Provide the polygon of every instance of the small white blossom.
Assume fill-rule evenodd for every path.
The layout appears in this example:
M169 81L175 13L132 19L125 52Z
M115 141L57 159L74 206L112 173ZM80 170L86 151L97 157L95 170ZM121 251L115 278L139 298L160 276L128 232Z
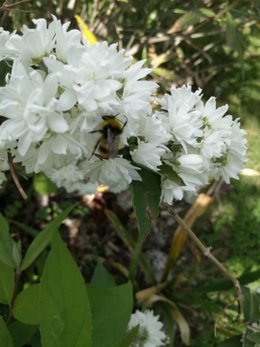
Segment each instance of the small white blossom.
M101 185L99 184L107 185L110 191L116 193L127 189L132 180L141 180L140 176L136 170L138 168L130 164L128 160L119 157L115 158L106 160L98 160L91 162L84 162L83 166L90 183L96 184Z
M134 161L135 162L144 166L154 171L158 171L158 166L162 165L161 164L161 158L164 153L165 153L166 149L166 148L153 143L145 143L140 141L139 140L137 149L133 150L131 153L131 155Z
M19 58L25 65L30 64L39 60L43 58L47 54L51 52L55 44L55 36L56 18L53 18L53 22L48 25L46 20L42 18L38 19L34 19L33 21L36 27L32 29L24 25L22 29L22 36L15 33L11 34L10 38L6 44L6 46L10 52L10 58Z
M247 159L246 158L247 140L246 142L245 136L246 132L242 129L240 129L240 124L238 120L235 120L232 125L231 129L230 144L227 149L222 158L213 162L213 166L212 170L214 177L218 178L222 177L226 183L230 183L230 178L238 179L238 174L243 167Z
M131 318L128 324L128 328L129 330L137 326L139 326L138 332L137 336L135 340L131 345L131 347L158 347L163 346L166 338L166 336L162 329L163 325L159 320L159 316L155 316L152 310L146 310L144 313L138 310L133 314L132 313Z
M198 137L202 136L201 125L202 121L201 120L199 111L196 110L195 106L199 101L202 95L200 89L193 93L190 86L184 86L180 88L171 88L171 94L165 94L163 98L159 102L161 105L163 110L167 111L166 113L162 112L168 130L174 137L183 147L186 151L186 144L195 145Z
M5 180L6 180L6 175L5 177L4 171L7 171L9 168L7 157L7 150L3 149L0 149L0 188L2 188L2 185Z
M64 166L60 169L54 169L50 172L46 172L47 176L58 186L56 187L61 187L65 188L68 193L77 192L81 194L81 195L86 194L92 194L96 192L97 188L97 184L87 183L84 182L84 173L76 165L71 163L70 165Z
M6 58L8 58L9 54L9 50L6 47L6 41L7 43L10 37L10 33L7 31L5 31L1 26L0 29L0 61Z
M182 186L175 182L169 179L162 179L162 186L161 197L161 201L166 203L170 205L176 200L182 200L184 195L184 191L183 186Z
M197 108L200 111L203 124L202 123L203 136L198 147L199 147L202 154L206 159L213 158L213 157L217 158L221 157L230 143L231 128L233 123L231 115L224 116L228 109L227 105L217 108L216 105L216 99L212 96L205 104L201 101L198 103Z

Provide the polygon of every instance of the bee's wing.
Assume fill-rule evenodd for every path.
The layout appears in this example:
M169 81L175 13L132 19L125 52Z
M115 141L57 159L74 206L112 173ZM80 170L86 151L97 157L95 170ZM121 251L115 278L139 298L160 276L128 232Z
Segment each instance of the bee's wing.
M116 155L118 151L119 139L119 137L114 135L112 131L108 127L107 132L107 145L108 157L110 158L114 158Z

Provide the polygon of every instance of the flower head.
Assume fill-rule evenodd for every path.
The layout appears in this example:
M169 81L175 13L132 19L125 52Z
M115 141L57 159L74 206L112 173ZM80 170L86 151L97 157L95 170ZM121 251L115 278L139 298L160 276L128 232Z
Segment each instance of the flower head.
M128 327L129 330L139 325L138 334L136 340L132 343L131 347L158 347L163 346L166 338L166 334L162 331L163 325L159 320L159 316L155 316L152 310L147 310L144 312L137 310L131 317Z

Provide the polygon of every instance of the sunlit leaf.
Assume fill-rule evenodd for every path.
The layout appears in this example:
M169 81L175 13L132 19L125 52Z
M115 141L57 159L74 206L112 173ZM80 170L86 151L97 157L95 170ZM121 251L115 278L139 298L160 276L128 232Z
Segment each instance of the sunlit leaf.
M35 191L40 194L43 195L57 192L57 188L55 184L44 174L42 173L40 173L34 176L34 178L33 183Z
M200 8L199 10L204 16L209 17L213 17L215 16L215 12L212 10L208 8Z

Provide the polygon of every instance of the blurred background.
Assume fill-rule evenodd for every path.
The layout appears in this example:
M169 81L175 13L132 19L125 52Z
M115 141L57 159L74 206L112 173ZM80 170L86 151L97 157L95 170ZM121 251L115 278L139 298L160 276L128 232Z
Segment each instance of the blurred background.
M187 83L203 89L204 99L216 95L218 105L229 103L229 113L241 119L242 126L248 131L248 161L239 181L233 181L231 185L219 184L213 195L214 202L194 225L194 230L205 243L213 247L214 254L230 268L245 284L250 282L253 287L260 287L260 80L260 2L243 0L195 0L191 1L173 0L101 0L13 1L0 1L0 25L6 30L19 30L25 24L32 27L32 18L44 17L49 21L54 14L63 21L71 21L71 28L78 28L74 15L80 15L98 40L106 40L110 43L116 42L137 60L146 59L146 66L154 68L151 77L160 84L159 93L164 93L172 86L178 86ZM40 175L27 181L21 178L21 182L29 196L29 203L20 197L11 179L0 193L0 210L11 222L15 237L22 240L24 249L42 226L62 209L76 199L80 203L66 223L63 233L87 280L91 276L96 260L100 258L121 282L131 254L117 231L121 228L134 236L136 232L132 206L127 192L116 197L108 193L82 197L74 197L57 190ZM197 347L226 346L223 341L241 332L242 328L231 307L234 302L232 287L215 268L200 256L190 244L181 254L173 268L172 285L164 294L178 305L191 330L192 346ZM144 253L151 264L157 281L164 265L176 224L167 211L162 209L160 219L154 222L152 231L144 248ZM140 272L136 286L137 290L151 285ZM183 346L177 331L170 329L171 339L178 347ZM9 67L0 63L0 79L2 86ZM189 204L181 203L176 206L183 216L189 209ZM32 276L40 272L41 262L45 259L39 259L37 270L32 270ZM162 304L157 310L166 313ZM113 215L104 212L108 208ZM174 326L174 321L168 324Z

